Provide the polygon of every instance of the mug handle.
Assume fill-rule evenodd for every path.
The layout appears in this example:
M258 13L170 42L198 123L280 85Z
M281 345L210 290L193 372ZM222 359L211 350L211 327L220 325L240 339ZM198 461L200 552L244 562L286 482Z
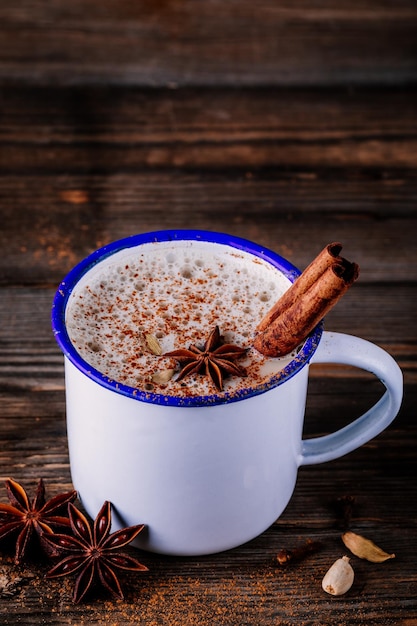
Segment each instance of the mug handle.
M395 361L385 350L366 340L346 334L333 332L323 332L322 338L316 351L311 360L311 364L316 363L335 363L352 365L375 374L386 387L386 391L377 403L361 416L343 428L327 435L302 441L300 465L316 464L329 461L342 456L361 446L380 433L391 423L396 416L400 408L403 394L403 379L401 370Z

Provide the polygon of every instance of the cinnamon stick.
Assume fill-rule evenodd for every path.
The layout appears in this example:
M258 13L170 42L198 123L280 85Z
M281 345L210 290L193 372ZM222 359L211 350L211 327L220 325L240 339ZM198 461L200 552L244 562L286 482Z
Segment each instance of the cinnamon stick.
M255 338L254 347L260 352L269 357L278 357L289 353L300 344L317 324L339 300L357 278L359 274L359 266L340 257L341 245L337 243L328 245L306 269L307 277L302 274L269 312L257 329L262 329Z
M306 268L303 272L270 310L261 321L257 328L258 332L264 331L275 319L281 315L283 311L293 305L296 299L306 292L311 285L324 273L324 271L334 263L342 260L339 255L342 249L342 244L338 242L334 242L327 245Z

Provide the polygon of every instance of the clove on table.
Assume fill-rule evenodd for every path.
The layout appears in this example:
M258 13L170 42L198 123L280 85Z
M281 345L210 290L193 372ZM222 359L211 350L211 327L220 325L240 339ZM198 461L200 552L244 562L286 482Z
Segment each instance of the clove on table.
M322 546L321 542L309 539L301 544L291 549L284 548L279 551L276 557L276 562L281 566L287 566L291 562L299 562L305 559L309 555L318 552Z
M350 528L355 502L355 496L351 495L342 495L336 499L335 504L336 509L338 518L341 526L346 530Z

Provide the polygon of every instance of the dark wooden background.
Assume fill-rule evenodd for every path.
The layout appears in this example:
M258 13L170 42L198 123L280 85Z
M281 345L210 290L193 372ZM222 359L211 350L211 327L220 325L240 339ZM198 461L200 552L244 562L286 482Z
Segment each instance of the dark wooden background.
M46 566L28 563L16 568L4 544L0 544L0 625L228 625L417 625L417 491L416 487L417 229L417 4L411 0L285 0L153 0L20 0L0 1L0 479L12 476L33 492L38 478L44 477L50 496L71 486L66 443L63 362L50 330L49 311L56 286L69 269L97 246L124 236L153 229L189 227L221 230L252 239L283 254L302 269L327 242L342 240L345 255L361 265L361 279L326 319L326 328L356 334L382 345L397 359L405 375L405 398L399 417L384 433L364 447L335 462L301 469L294 497L282 517L261 537L238 549L219 555L189 560L142 554L150 575L125 577L126 602L112 601L98 594L77 607L71 604L71 581L45 581ZM332 431L365 410L381 395L381 385L371 377L351 368L312 367L305 436ZM350 527L397 554L396 559L377 566L354 558L356 581L348 595L335 599L321 591L321 578L332 562L346 552L339 538L344 526L336 501L346 495L356 498ZM323 541L322 552L283 571L274 565L274 555L309 538ZM8 499L1 483L0 500Z

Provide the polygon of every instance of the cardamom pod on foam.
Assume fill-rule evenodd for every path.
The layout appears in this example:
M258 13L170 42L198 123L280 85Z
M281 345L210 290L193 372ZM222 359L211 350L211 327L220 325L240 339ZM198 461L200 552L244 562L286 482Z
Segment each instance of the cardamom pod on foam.
M322 587L325 592L335 596L342 595L350 589L354 580L354 571L349 561L350 561L349 557L345 556L336 560L325 575L322 581Z
M342 539L346 547L356 556L374 563L380 563L390 559L395 558L395 554L389 554L383 550L372 541L349 530L342 535Z
M157 338L153 334L147 333L149 334L145 334L145 338L146 344L149 349L153 354L157 356L161 356L162 354L162 349Z
M161 370L154 373L152 377L152 382L159 384L165 384L169 382L175 373L176 369L167 369L165 370Z

